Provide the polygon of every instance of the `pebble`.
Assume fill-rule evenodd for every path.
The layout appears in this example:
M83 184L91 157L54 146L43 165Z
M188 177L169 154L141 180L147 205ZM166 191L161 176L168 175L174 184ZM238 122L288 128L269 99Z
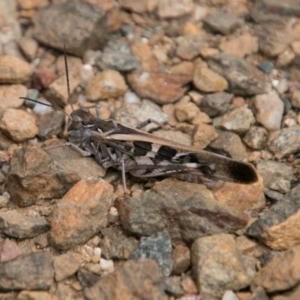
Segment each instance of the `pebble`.
M159 268L153 260L147 259L142 260L134 261L130 260L124 263L115 270L115 272L109 274L105 277L101 278L93 285L84 290L84 294L87 299L92 300L100 299L102 296L106 299L115 299L118 294L124 299L131 299L136 298L141 300L146 294L149 299L155 299L168 300L167 296L163 293L162 278Z
M174 107L175 107L175 113L176 119L180 122L188 121L194 118L199 112L199 108L193 102L189 102L185 103L179 102L180 103L176 103Z
M62 3L55 5L50 5L38 11L34 16L33 21L34 25L33 32L34 38L43 44L64 52L64 44L68 53L81 57L86 49L86 45L89 45L89 49L93 49L98 48L107 41L109 34L107 20L104 9L99 5L92 4L79 1L75 3ZM62 18L64 21L64 26L62 31L61 22ZM74 22L74 15L76 15L76 25ZM93 27L93 31L89 29Z
M60 300L56 296L51 294L47 292L39 291L28 291L24 290L26 291L21 291L18 295L17 300L29 300L27 299L34 300Z
M32 138L36 136L38 132L38 128L36 125L36 118L31 114L23 110L19 110L14 108L8 108L4 110L1 120L0 118L0 127L13 141L18 142L22 142Z
M19 256L20 252L20 250L16 242L7 238L5 238L2 244L1 249L1 257L0 259L1 263L4 262L12 260Z
M24 207L35 204L41 198L46 199L61 198L80 178L74 171L70 170L64 169L62 164L59 165L44 151L39 147L29 146L15 150L11 158L11 163L7 180L7 190L11 196L11 200L19 206ZM26 164L26 170L22 167ZM41 172L37 172L37 170L41 170Z
M266 128L267 130L272 131L280 129L281 125L282 116L283 116L284 105L277 93L273 92L268 94L256 95L254 98L254 103L256 110L257 108L256 120Z
M51 223L50 237L54 247L58 249L67 250L75 246L86 242L91 238L99 231L101 227L107 225L107 212L112 203L113 190L111 185L101 180L82 181L75 184L61 200L53 212Z
M204 24L208 26L210 30L214 31L212 32L220 33L225 35L230 33L239 27L243 26L243 22L241 18L236 17L221 10L216 10L216 11L210 14L203 20Z
M225 53L219 53L208 58L208 67L226 79L229 85L228 91L231 93L236 94L243 96L250 96L264 93L266 86L265 80L262 75L257 72L252 68L242 59L238 57Z
M200 105L200 109L211 117L216 117L214 116L222 115L227 112L230 108L231 102L233 98L233 94L231 94L224 92L216 92L218 93L214 93L206 95L205 95L201 101Z
M225 78L221 76L215 72L206 67L197 68L196 66L194 73L193 82L193 83L197 89L201 90L200 91L209 93L210 92L218 92L226 90L228 88L228 84Z
M38 44L36 40L32 38L26 37L22 37L19 42L20 47L26 58L30 61L34 60L35 57L38 49Z
M297 90L293 92L291 101L293 106L293 107L300 108L300 91L298 90Z
M182 296L184 295L184 291L182 287L181 286L181 278L178 276L171 276L169 277L165 277L163 281L164 281L164 291L169 295L173 296L177 298Z
M291 127L282 129L278 131L269 139L268 143L268 147L270 151L274 153L277 158L280 159L289 155L297 152L299 148L300 134L300 126L297 126L299 125Z
M108 260L101 258L99 263L100 265L100 269L102 274L105 276L109 274L114 272L114 264L113 260Z
M253 260L242 254L238 248L232 236L228 234L217 234L210 236L202 237L195 240L192 246L191 254L192 260L192 269L195 280L200 291L211 297L222 297L226 290L237 290L248 287L255 275L255 268Z
M257 66L260 70L267 74L270 74L274 67L273 63L270 61L263 61L259 63L258 62Z
M9 199L3 196L0 196L0 208L3 208L7 206L9 202Z
M168 119L167 115L161 111L160 107L156 104L150 101L145 99L140 102L136 103L122 103L121 107L116 111L115 118L116 121L131 127L135 127L140 124L146 120L150 118L162 124L164 124ZM141 129L147 131L159 128L159 125L155 123L151 123Z
M20 97L26 97L27 95L27 87L21 84L13 84L11 85L1 85L0 88L0 98L1 100L0 104L0 108L20 108L23 104L24 103L24 99L20 99Z
M225 130L232 131L236 133L241 134L246 132L251 128L249 127L255 123L255 119L251 110L245 107L240 107L224 114L224 115L214 118L213 123L214 127Z
M64 123L65 123L65 114L61 111L56 110L45 114L39 115L37 117L36 124L39 130L38 132L38 136L41 140L45 140L50 138L54 136L57 136L62 132Z
M231 158L239 160L243 160L247 158L247 154L246 149L240 137L236 134L232 132L228 131L217 130L218 136L219 137L212 142L211 141L210 147L212 150L218 153L223 153L228 154Z
M124 0L120 0L120 7L133 12L140 14L146 13L147 11L148 1L140 1Z
M106 228L101 230L103 237L100 242L99 245L102 251L102 256L107 259L128 259L131 252L133 252L138 246L138 241L134 237L130 236L128 237L122 230L118 230L115 228Z
M196 126L194 131L193 134L193 146L198 147L196 148L203 149L207 147L210 143L218 138L218 134L217 132L213 126L202 123Z
M189 248L185 246L181 245L176 245L178 246L175 246L172 252L172 259L173 267L172 274L176 275L180 275L186 271L189 267L191 262L191 256Z
M51 257L49 253L43 252L37 252L35 253L31 253L17 257L17 258L9 261L0 263L0 286L1 290L11 291L28 290L48 290L52 286L54 277L54 271L52 265Z
M299 221L299 201L300 185L298 184L279 201L276 203L256 221L251 224L247 230L246 234L250 236L258 239L274 250L286 250L298 244L299 244L299 235L297 230Z
M57 106L59 107L63 107L67 105L69 97L68 93L67 84L67 80L65 75L62 75L62 76L58 78L51 83L48 88L45 96L52 104ZM70 91L71 95L72 93L78 85L80 81L79 80L79 79L71 74L69 74Z
M253 36L246 32L238 36L230 38L223 38L219 46L220 50L229 54L234 55L238 57L243 58L250 54L258 52L258 38Z
M79 258L75 254L68 252L67 253L57 256L56 255L53 259L53 265L55 276L55 280L58 282L64 280L69 277L76 273L78 269L80 266L80 262Z
M119 219L119 215L117 209L115 207L111 207L108 213L107 219L108 217L108 222L114 224L112 223L117 223Z
M268 135L267 131L265 128L257 126L251 126L244 136L243 138L243 142L249 147L256 150L260 150L264 148L266 144Z
M263 178L265 187L269 188L273 190L278 191L285 194L290 190L291 182L294 178L294 172L292 167L288 166L284 163L274 161L262 160L257 163L257 170L262 178Z
M169 234L162 232L157 232L148 237L142 237L139 244L138 248L130 254L130 259L135 260L147 258L153 259L158 265L162 273L166 277L170 275L173 267L171 256L172 249L171 238Z
M181 59L190 61L197 57L201 53L201 49L205 48L206 45L207 47L207 41L203 36L199 36L195 35L197 36L179 36L176 40L177 46L176 51L176 55L181 58Z
M132 72L126 76L129 84L133 90L139 97L144 98L148 98L152 99L155 103L162 104L173 103L177 100L181 98L184 94L186 90L184 86L190 82L191 82L192 78L190 75L180 74L161 73L153 72Z
M251 285L252 290L253 289L258 286L264 288L267 293L271 293L284 291L295 287L298 285L300 272L299 269L300 268L299 263L300 247L299 245L283 252L277 254L268 264L257 273Z
M117 98L123 96L127 89L127 86L123 77L120 73L114 70L106 70L100 73L99 73L87 83L86 90L86 96L88 100L94 102L111 98Z
M167 228L173 228L168 230L172 240L182 241L188 243L201 236L211 234L236 230L245 226L246 220L244 215L238 214L227 206L223 205L215 200L211 191L207 189L202 185L194 184L169 178L155 184L153 189L145 192L136 197L118 201L117 207L120 215L120 220L122 225L125 229L133 234L143 236L149 236L159 231L163 231ZM176 223L172 222L175 213L178 219ZM176 203L172 200L176 197ZM163 214L159 213L163 210ZM188 214L183 212L191 212Z
M233 291L229 290L227 290L224 294L222 298L222 300L239 300L239 299Z
M3 84L10 84L27 83L30 81L32 72L30 67L28 63L25 61L17 57L5 55L4 56L0 56L0 83Z
M35 89L40 90L47 89L53 81L54 82L57 78L56 72L55 74L54 71L46 67L42 67L44 68L41 68L34 70L33 77L33 87L34 85Z
M116 70L120 72L126 72L134 70L138 68L138 62L136 58L132 55L129 46L124 43L115 42L117 43L112 43L105 47L101 56L97 60L95 65L99 66L101 70L110 69Z
M161 18L175 18L183 16L187 14L191 14L194 8L194 4L192 0L175 0L177 1L169 0L162 0L158 2L158 16Z
M0 225L1 231L5 234L10 237L21 239L26 238L31 238L36 236L49 230L50 226L44 217L36 216L33 217L27 216L15 210L10 210L12 211L0 212Z

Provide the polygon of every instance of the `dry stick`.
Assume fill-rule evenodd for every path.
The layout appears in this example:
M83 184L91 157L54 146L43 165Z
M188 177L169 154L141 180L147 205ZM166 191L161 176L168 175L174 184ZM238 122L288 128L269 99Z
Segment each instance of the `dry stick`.
M70 93L70 87L69 76L68 67L67 58L66 51L66 47L64 44L64 59L65 65L66 77L67 85L68 97L68 101L69 103ZM72 103L70 101L70 103L72 110L73 112L74 110L74 108Z

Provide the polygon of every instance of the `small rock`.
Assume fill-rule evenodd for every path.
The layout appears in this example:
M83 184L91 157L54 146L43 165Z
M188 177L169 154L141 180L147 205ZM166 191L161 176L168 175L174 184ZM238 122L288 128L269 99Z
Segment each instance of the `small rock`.
M194 281L191 276L187 275L183 275L181 285L186 294L190 294L194 295L199 294L198 291L198 289L195 282ZM193 300L202 300L196 298Z
M300 197L300 185L298 184L279 201L276 203L256 221L251 224L247 230L246 234L252 237L259 239L271 248L277 250L286 250L300 243L298 231L300 217L300 205L299 201Z
M161 232L157 232L149 237L142 237L140 241L139 247L130 254L130 259L137 260L147 258L153 259L158 265L162 273L166 277L170 275L173 267L171 256L172 248L171 239L168 233Z
M18 295L17 300L59 300L56 296L51 294L47 292L37 291L29 291L23 290L25 291L21 291Z
M35 117L31 114L25 111L12 108L8 108L4 110L2 117L0 121L0 128L11 138L16 142L21 142L32 138L36 136L38 132L38 129L35 122Z
M48 234L44 233L46 234L41 234L34 238L34 242L38 249L43 249L49 246L48 235Z
M161 18L175 18L183 16L187 14L191 14L194 8L194 4L192 0L175 0L177 1L169 0L162 0L158 2L158 16Z
M213 126L209 125L202 123L204 124L197 125L195 128L193 135L193 146L194 146L200 149L203 149L210 144L210 143L218 138L218 134L216 130L215 130Z
M269 188L273 190L278 191L282 193L287 193L290 189L291 181L295 179L294 172L292 167L280 162L267 160L262 160L257 163L257 169L259 173L262 177L264 182L265 187Z
M281 125L282 116L283 116L284 105L277 93L273 92L272 93L259 95L255 96L254 101L255 106L257 110L256 120L263 125L266 129L271 131L280 129Z
M84 2L76 0L76 1L57 4L47 6L41 9L35 14L33 19L34 27L34 38L43 44L52 47L61 51L64 51L64 45L66 45L66 51L79 57L83 55L88 44L88 49L98 49L103 47L107 40L109 35L106 13L100 5ZM61 20L64 20L64 27L61 26ZM76 21L74 24L74 17Z
M80 264L80 261L76 255L72 253L65 253L67 254L60 255L53 258L53 265L55 276L55 280L57 281L61 281L71 276L76 273L79 268Z
M239 299L233 291L227 290L224 294L222 298L222 300L239 300Z
M181 286L181 278L178 276L170 276L172 277L168 277L164 278L164 288L165 292L169 295L171 295L177 298L182 296L184 295L184 291L182 287Z
M291 127L282 129L274 134L268 142L268 147L270 151L275 154L276 158L280 159L289 155L295 153L299 151L300 133L300 126L293 126Z
M31 75L31 69L28 63L25 61L17 57L13 56L3 55L5 56L0 56L0 83L3 84L9 84L26 83L30 81Z
M242 59L235 56L224 53L220 53L212 56L208 59L208 64L209 68L216 72L221 76L225 78L229 84L228 91L236 95L246 96L250 96L264 93L266 86L265 80L262 73L259 72L250 66Z
M83 243L87 241L99 231L102 226L107 226L107 213L112 203L113 190L112 186L104 181L91 180L89 181L80 181L72 187L59 203L53 213L51 225L50 237L55 248L66 250Z
M198 35L194 36L179 36L176 40L177 47L176 48L176 55L181 58L181 59L190 61L197 57L201 52L201 48L202 50L208 43L207 38L206 40L203 36L199 36Z
M173 269L172 273L175 275L180 275L186 271L189 267L191 262L191 256L189 248L182 245L178 245L173 249L172 256L173 265Z
M97 300L102 298L107 299L116 299L116 295L118 295L123 299L133 299L135 298L140 299L146 296L150 299L157 299L166 300L167 296L163 293L162 279L160 271L157 265L153 260L145 259L146 260L132 261L128 261L124 263L114 272L99 280L91 287L85 289L84 292L86 298L90 300Z
M30 61L32 61L35 57L38 49L38 45L37 41L32 38L26 37L22 37L19 42L20 47L26 58Z
M300 90L297 90L293 92L291 101L293 106L297 108L300 108Z
M245 216L232 211L226 206L221 205L215 200L211 191L207 189L202 185L179 181L171 178L155 183L154 188L145 192L134 198L122 199L118 200L117 206L120 216L120 221L125 229L134 234L141 236L149 236L158 231L164 231L167 227L169 233L173 240L183 241L187 243L192 241L196 238L204 235L235 230L244 227L246 223ZM174 215L178 222L174 223ZM178 200L174 203L174 197Z
M191 82L192 78L190 75L182 74L178 75L178 74L163 73L153 72L132 72L127 75L127 79L130 85L135 92L142 98L148 98L152 99L155 103L161 104L172 103L181 98L184 94L186 90L184 86L190 82Z
M27 90L26 86L19 84L15 84L11 85L1 85L0 88L0 97L1 101L0 104L0 108L19 108L23 105L24 101L24 99L20 99L20 97L26 97L27 95Z
M241 27L243 23L242 19L232 15L233 14L224 13L224 11L218 10L213 13L209 15L203 20L204 24L208 26L213 32L220 33L226 35L230 33L239 27Z
M150 118L162 124L164 124L168 119L166 114L161 111L160 107L151 101L147 100L142 100L141 102L135 103L123 103L121 107L117 111L115 117L116 121L128 126L135 127ZM160 126L154 123L152 123L140 129L147 131L155 129Z
M253 292L251 299L252 300L269 300L269 299L265 291L262 287L257 287ZM276 295L274 299L275 300L276 300ZM292 300L294 299L289 299ZM284 300L283 298L282 300ZM294 300L296 300L295 298Z
M37 252L20 256L15 259L6 262L0 263L0 289L8 291L29 290L46 290L50 289L53 283L54 273L52 265L51 258L49 254L45 252Z
M261 150L265 147L267 140L267 130L262 127L255 126L251 126L250 128L244 136L243 139L244 143L249 147L256 150Z
M43 198L44 199L61 198L70 188L76 182L80 180L80 177L72 170L70 171L60 166L44 151L38 147L32 147L28 146L14 151L11 160L10 168L7 180L7 190L11 196L11 200L21 207L33 205L39 199Z
M187 146L191 146L192 144L192 139L190 135L182 132L181 131L165 130L158 130L153 133L155 136L164 138L165 139L172 141L175 141L179 143Z
M102 275L105 276L109 274L114 272L114 264L113 260L108 260L101 258L100 259L100 270Z
M264 267L257 273L251 285L252 290L256 287L260 286L265 289L266 293L271 293L284 291L290 289L294 287L299 283L300 277L300 267L299 263L300 255L300 246L298 245L286 251L282 252L278 254Z
M214 118L213 123L214 127L231 131L233 131L240 134L245 132L249 130L250 126L254 124L255 120L253 114L251 110L245 107L240 107L224 114L224 115Z
M270 74L274 67L274 64L270 61L263 61L259 63L258 62L257 66L260 70L267 74Z
M38 136L41 140L45 140L58 135L62 132L65 119L65 115L62 111L56 110L42 115L38 115L37 118L36 124L39 130L38 135Z
M0 208L2 208L7 207L7 206L9 203L9 199L3 196L0 196Z
M1 248L1 256L0 261L3 262L9 261L14 259L19 256L20 252L19 248L17 244L14 240L11 240L7 238L3 241Z
M57 75L56 74L53 70L49 68L44 67L42 68L36 69L33 74L33 87L38 90L40 90L47 89L50 85L52 83L57 79ZM65 90L67 86L68 85L65 85ZM66 81L65 84L67 84Z
M68 104L69 94L68 96L67 81L66 76L63 75L51 83L48 88L45 96L52 104L57 106L62 107L66 106ZM72 93L78 85L80 81L79 80L79 79L71 74L69 74L70 91L71 95Z
M215 93L207 95L203 98L200 104L200 109L211 117L216 117L214 116L222 115L228 111L230 107L232 99L233 99L233 94L229 94L225 92L217 92L219 93Z
M239 36L238 36L230 38L226 38L222 40L219 46L219 47L222 51L235 56L242 58L253 53L256 53L258 50L258 38L251 35L248 33L244 32Z
M2 232L8 236L21 239L26 238L31 238L49 230L50 226L44 217L31 217L24 215L20 213L15 210L4 212L0 212L0 227Z
M259 210L265 207L264 187L263 182L260 178L258 181L252 184L242 184L231 182L225 182L220 188L213 192L215 199L220 203L238 211L242 214L243 212L248 211Z
M86 90L86 96L88 100L96 102L97 101L110 98L117 98L123 96L123 95L127 89L127 86L122 75L118 72L114 70L106 70L100 73L99 73L87 83Z
M215 72L206 67L197 68L196 66L194 73L193 82L193 83L197 89L198 89L203 92L219 92L227 89L228 88L228 84L225 78L221 76Z
M177 119L179 122L188 121L195 117L198 113L199 112L199 108L192 102L182 103L178 102L180 103L175 104L175 115Z
M274 57L278 55L284 51L293 40L292 27L288 22L272 22L272 27L267 24L261 24L258 28L257 26L257 31L259 39L259 48L266 56L270 57Z
M115 228L105 228L101 230L103 237L99 244L102 250L102 256L107 259L116 259L120 260L124 259L126 254L130 254L133 251L138 247L138 240L133 237L127 237L123 232L118 230Z
M232 236L228 234L219 234L200 238L199 238L193 243L191 252L192 260L192 268L199 290L207 295L211 295L213 297L222 297L222 296L226 290L238 290L249 286L255 275L255 267L253 261L248 257L243 255L236 245Z
M218 153L226 154L230 157L237 160L243 160L247 158L247 153L245 147L242 142L239 136L236 134L232 132L217 130L218 136L218 138L216 139L209 145L212 150Z
M127 44L123 43L116 42L108 45L110 46L105 47L102 54L96 62L96 65L100 67L101 70L110 69L116 70L120 72L126 72L131 71L138 68L138 63L135 57L131 53L130 49ZM139 4L144 2L142 1L135 3Z
M119 4L121 8L140 14L147 12L147 10L148 0L137 1L133 0L120 0Z

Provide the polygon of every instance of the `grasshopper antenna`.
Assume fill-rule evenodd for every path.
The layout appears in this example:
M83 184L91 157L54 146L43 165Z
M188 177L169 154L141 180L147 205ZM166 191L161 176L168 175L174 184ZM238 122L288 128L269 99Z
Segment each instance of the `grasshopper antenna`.
M64 58L65 66L66 76L67 86L68 96L68 100L70 97L70 87L69 76L68 67L67 58L66 51L66 47L64 44ZM72 103L70 103L72 110L73 112L74 110L74 108Z
M19 99L22 99L30 101L36 103L46 106L54 108L59 110L63 112L68 118L72 120L72 117L67 113L60 107L50 104L44 103L40 101L36 100L26 97L19 97Z

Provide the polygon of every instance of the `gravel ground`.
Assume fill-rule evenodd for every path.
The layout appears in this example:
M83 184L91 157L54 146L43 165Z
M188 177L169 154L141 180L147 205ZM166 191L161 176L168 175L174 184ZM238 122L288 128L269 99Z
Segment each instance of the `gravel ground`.
M0 299L34 300L83 299L278 300L300 300L300 186L299 181L300 109L300 5L297 1L259 0L120 0L116 1L78 0L0 0ZM90 113L104 120L108 119L133 127L150 118L158 121L142 128L155 136L208 151L204 155L210 160L214 152L254 166L258 175L257 179L248 183L230 182L231 175L225 174L225 180L204 185L169 177L145 180L129 175L125 178L129 194L124 194L120 172L100 165L93 156L83 156L71 147L59 146L67 141L67 124L72 110L89 107ZM71 97L68 95L64 56L64 45L67 56ZM224 158L219 165L213 159L207 167L210 171L229 161ZM28 97L53 106L47 106L19 98ZM238 169L245 164L238 163L233 176L240 181Z

